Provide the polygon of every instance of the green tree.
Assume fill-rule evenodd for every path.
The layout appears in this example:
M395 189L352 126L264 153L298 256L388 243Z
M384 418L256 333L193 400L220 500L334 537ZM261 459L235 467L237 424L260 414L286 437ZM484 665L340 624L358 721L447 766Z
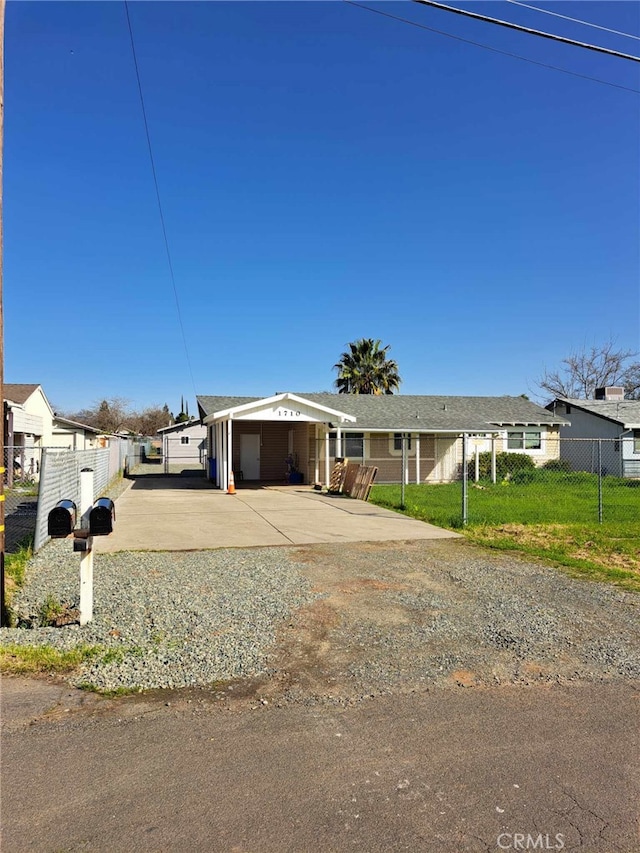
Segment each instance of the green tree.
M335 382L338 392L344 394L392 394L399 389L401 381L398 371L398 364L386 356L390 346L381 347L381 340L363 338L348 344L349 350L341 354L340 361L333 366L338 372L338 377Z

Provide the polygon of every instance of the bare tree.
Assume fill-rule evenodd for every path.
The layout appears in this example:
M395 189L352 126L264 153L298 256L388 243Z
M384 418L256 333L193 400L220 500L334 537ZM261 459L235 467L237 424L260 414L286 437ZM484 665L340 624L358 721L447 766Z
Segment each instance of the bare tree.
M640 361L629 361L639 354L630 350L616 349L612 340L598 346L593 346L582 351L573 353L561 361L561 367L553 371L545 370L536 385L552 398L559 397L581 399L593 399L597 388L608 386L620 386L625 388L625 398L630 399L640 399Z
M155 436L160 428L171 425L171 417L167 406L162 407L156 405L145 408L141 413L133 413L127 422L128 426L134 431L146 436Z
M129 409L129 401L119 396L95 402L92 407L72 413L65 412L65 416L75 421L95 427L105 433L115 433L123 429L129 428L129 422L134 415Z

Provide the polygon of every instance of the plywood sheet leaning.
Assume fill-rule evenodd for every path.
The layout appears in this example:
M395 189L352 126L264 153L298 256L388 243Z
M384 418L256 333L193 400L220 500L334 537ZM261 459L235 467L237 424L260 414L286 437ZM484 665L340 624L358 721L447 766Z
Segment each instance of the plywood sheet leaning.
M346 469L343 485L343 493L352 496L354 485L361 466L356 463L348 463Z
M343 485L343 492L352 498L367 501L378 470L376 466L366 466L353 464L348 466Z

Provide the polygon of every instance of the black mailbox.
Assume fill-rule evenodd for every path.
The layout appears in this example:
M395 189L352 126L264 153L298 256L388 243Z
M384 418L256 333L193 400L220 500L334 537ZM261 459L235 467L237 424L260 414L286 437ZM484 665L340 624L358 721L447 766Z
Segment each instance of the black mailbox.
M77 511L76 505L73 501L64 499L58 502L54 508L49 512L48 519L48 534L53 538L65 538L73 532L76 523Z
M115 520L115 506L113 500L107 497L103 497L96 500L90 512L89 519L89 530L92 535L109 535L113 530L113 524Z

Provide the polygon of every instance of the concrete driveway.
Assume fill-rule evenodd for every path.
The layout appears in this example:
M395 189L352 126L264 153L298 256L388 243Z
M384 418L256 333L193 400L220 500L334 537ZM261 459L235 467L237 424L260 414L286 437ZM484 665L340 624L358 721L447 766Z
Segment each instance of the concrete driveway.
M157 476L137 477L132 484L116 501L116 522L113 535L95 538L95 552L110 553L127 550L198 550L228 547L269 546L320 543L453 538L456 534L361 501L318 493L310 487L292 486L240 487L234 496L213 488L204 477Z

